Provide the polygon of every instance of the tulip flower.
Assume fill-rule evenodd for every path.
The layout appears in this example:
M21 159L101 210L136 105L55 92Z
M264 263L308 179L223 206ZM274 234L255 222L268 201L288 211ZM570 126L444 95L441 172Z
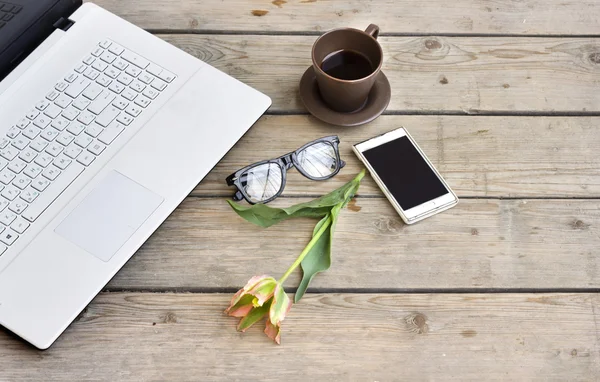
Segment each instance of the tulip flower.
M284 320L292 305L291 301L285 292L280 282L269 276L255 276L249 280L245 287L238 291L232 299L230 305L225 311L228 315L241 318L237 328L239 331L244 332L253 325L267 315L265 334L279 345L281 341L281 322Z
M304 294L310 282L317 273L325 271L330 267L332 239L338 215L354 196L365 173L364 169L350 182L327 195L313 201L299 204L285 209L268 207L262 204L257 204L250 207L245 207L230 201L229 203L236 213L248 221L265 228L289 218L300 217L309 217L321 219L313 231L313 236L311 240L302 252L281 278L277 280L269 276L256 276L250 279L244 288L238 291L232 299L230 305L225 311L228 315L241 318L237 330L243 332L263 318L267 316L265 334L279 345L281 341L281 323L285 318L293 304L284 291L283 285L286 280L300 265L303 271L303 277L295 296L295 302L299 301Z

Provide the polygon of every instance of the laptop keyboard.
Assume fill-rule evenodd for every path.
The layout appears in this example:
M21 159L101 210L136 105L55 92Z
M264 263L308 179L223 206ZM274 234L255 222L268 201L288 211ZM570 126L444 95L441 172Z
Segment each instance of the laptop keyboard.
M35 104L31 110L9 130L5 137L0 138L0 255L5 252L60 195L69 185L101 156L108 146L150 106L176 77L174 74L110 40L104 40L47 93L46 97Z
M8 3L0 1L0 30L11 20L13 19L15 15L19 13L22 9L22 7L18 5L15 5Z

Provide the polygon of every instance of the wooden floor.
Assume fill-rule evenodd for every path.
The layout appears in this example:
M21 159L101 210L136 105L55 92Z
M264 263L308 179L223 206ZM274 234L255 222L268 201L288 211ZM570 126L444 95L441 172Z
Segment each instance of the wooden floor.
M136 381L331 380L384 381L413 380L600 380L600 2L593 0L466 0L417 2L409 0L96 0L100 5L273 97L273 107L190 195L48 352L39 352L5 332L0 332L0 380ZM358 198L341 215L336 234L331 271L316 277L304 300L293 307L285 323L281 347L273 344L256 327L244 334L235 332L236 321L221 314L233 292L255 274L281 275L306 244L314 221L286 222L264 231L238 218L224 202L233 192L223 183L227 174L253 161L276 157L322 135L339 134L347 167L330 182L311 182L292 172L284 196L275 204L288 205L326 193L352 178L362 168L349 147L354 143L402 125L408 129L462 199L458 207L413 226L405 226L369 177L365 179ZM381 26L385 59L383 70L391 82L393 98L385 115L363 128L329 127L308 115L298 97L298 81L310 62L310 46L322 31L341 26L364 28L372 22ZM298 285L299 273L290 278L289 285Z

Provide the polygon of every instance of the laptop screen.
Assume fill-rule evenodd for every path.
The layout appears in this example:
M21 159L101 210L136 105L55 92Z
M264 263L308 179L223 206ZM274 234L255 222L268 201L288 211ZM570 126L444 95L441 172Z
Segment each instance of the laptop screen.
M66 18L76 10L81 4L82 0L0 0L0 81L55 30L53 26L62 16Z

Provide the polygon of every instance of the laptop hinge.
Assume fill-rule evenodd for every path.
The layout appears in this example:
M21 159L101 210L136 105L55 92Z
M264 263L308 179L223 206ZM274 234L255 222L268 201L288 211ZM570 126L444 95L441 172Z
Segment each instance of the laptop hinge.
M67 18L61 17L53 26L58 29L60 29L66 32L67 31L69 30L71 26L73 26L75 22L74 22Z

